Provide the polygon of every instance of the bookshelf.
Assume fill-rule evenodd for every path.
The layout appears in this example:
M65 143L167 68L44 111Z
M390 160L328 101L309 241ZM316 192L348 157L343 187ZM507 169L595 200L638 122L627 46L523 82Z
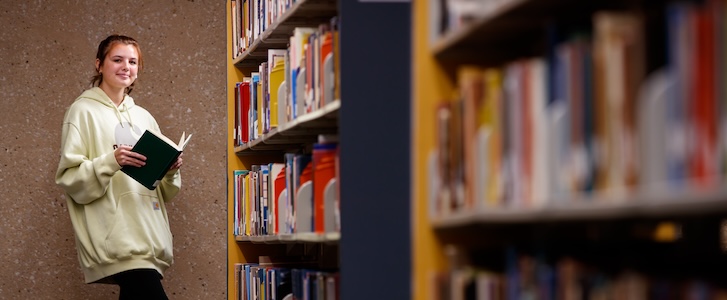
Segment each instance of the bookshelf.
M269 11L269 20L260 20L254 26L267 26L237 55L232 54L240 46L235 37L241 27L233 28L234 24L243 23L238 17L244 14L247 22L249 1L227 1L227 116L228 120L227 169L228 176L227 221L227 299L238 299L241 272L235 265L243 263L261 263L261 257L266 257L291 268L311 268L315 270L326 268L324 278L333 278L331 271L339 268L338 248L341 234L337 231L283 233L284 229L279 229L280 234L272 233L273 222L255 221L258 227L249 224L254 217L247 217L247 229L242 229L237 218L238 211L237 190L241 181L233 174L238 170L253 170L258 166L284 162L285 153L311 153L321 134L338 134L339 113L341 106L341 99L328 99L325 104L295 118L276 124L266 131L260 130L257 137L251 137L245 141L238 141L242 133L238 133L238 84L256 72L262 74L260 66L268 61L270 49L287 49L295 29L301 27L313 28L331 21L337 14L336 2L328 0L301 0L290 3L284 10L285 3L270 1L266 5L277 4L276 12ZM249 203L258 202L273 205L273 201L268 202L256 198ZM248 214L262 214L263 208L256 208ZM236 15L232 13L244 3L243 12ZM263 215L271 218L273 212L272 208ZM255 190L259 198L265 192ZM251 288L256 293L263 292L257 288ZM252 191L252 184L244 186ZM260 178L260 187L265 185ZM265 90L258 89L258 94Z
M407 259L410 253L409 204L410 142L408 138L410 125L410 3L404 2L298 0L262 33L261 38L234 60L228 46L227 69L228 163L228 222L227 245L228 299L234 299L235 263L254 262L261 256L317 255L326 263L338 263L340 274L339 299L409 299L409 285L410 265ZM294 149L310 149L318 134L338 133L339 141L340 211L341 219L340 232L282 234L275 236L234 236L234 181L231 172L259 164L279 160L282 154ZM267 49L285 47L291 30L297 26L314 25L328 21L332 15L339 15L340 54L340 98L269 131L258 138L242 145L233 143L235 84L252 72L264 61ZM381 280L383 267L389 278ZM228 29L232 24L228 5ZM386 45L386 47L371 47L362 45ZM233 32L228 30L228 45Z
M611 287L627 283L651 294L635 292L635 299L657 299L657 294L675 296L685 293L726 294L717 270L727 265L725 225L727 198L724 148L717 144L724 139L725 102L724 81L725 1L705 1L679 5L666 1L497 0L477 2L478 7L449 8L450 28L440 23L441 5L464 5L456 1L416 1L412 3L413 52L412 93L412 299L463 299L467 286L499 295L491 299L513 299L533 292L546 299L577 289L601 295L619 295ZM568 269L583 282L557 282L556 273ZM527 272L526 263L538 269L530 279L533 286L512 279ZM624 48L610 44L617 35ZM605 72L623 72L615 77L604 76ZM613 59L614 48L623 60ZM460 22L451 20L461 11ZM694 132L682 133L684 125ZM695 81L684 73L701 78Z

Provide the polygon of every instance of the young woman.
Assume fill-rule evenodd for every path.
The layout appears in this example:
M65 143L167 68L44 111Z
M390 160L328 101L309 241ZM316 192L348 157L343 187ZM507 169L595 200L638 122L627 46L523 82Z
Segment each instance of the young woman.
M120 299L167 299L161 281L163 273L173 262L172 239L165 204L178 194L181 186L180 168L182 164L181 156L170 169L155 190L149 190L119 170L124 166L143 166L147 157L130 150L145 130L160 132L159 125L149 112L135 103L129 95L142 68L142 56L138 43L130 37L112 34L99 44L95 62L96 73L91 82L91 88L83 92L71 105L66 112L62 127L61 154L55 182L65 190L69 213L75 235L78 258L84 274L86 283L112 283L120 285Z

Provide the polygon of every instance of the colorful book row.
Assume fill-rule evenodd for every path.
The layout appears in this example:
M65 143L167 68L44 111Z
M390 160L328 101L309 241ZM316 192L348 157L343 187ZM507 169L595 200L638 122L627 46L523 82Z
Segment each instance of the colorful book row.
M294 29L287 49L267 49L267 60L258 66L258 70L235 85L235 107L234 144L238 146L258 139L265 134L305 115L319 110L340 99L340 75L338 63L339 53L338 21L335 17L328 23L322 24L316 28L298 27Z
M336 143L329 140L314 144L312 154L285 153L283 163L272 163L265 165L253 165L250 170L235 170L233 175L234 181L234 236L271 236L310 233L324 234L340 231L338 180L338 148Z
M312 269L306 269L279 267L255 263L235 263L235 300L339 300L339 273Z
M697 279L686 279L679 275L655 274L646 274L630 268L614 269L613 265L606 269L591 265L573 257L565 256L553 262L547 261L541 257L510 251L505 259L504 271L494 270L466 265L432 276L432 300L460 300L471 299L484 300L529 299L646 299L662 300L671 299L727 299L727 291L722 282Z

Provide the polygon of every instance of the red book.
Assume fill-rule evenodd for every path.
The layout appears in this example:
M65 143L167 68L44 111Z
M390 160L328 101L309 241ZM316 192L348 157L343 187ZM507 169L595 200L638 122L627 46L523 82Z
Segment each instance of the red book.
M240 105L239 121L238 124L240 124L240 128L238 128L238 135L241 135L240 139L243 144L249 142L249 119L250 97L250 82L243 82L238 85L238 90Z
M710 9L706 7L696 10L694 19L694 33L696 37L696 45L694 55L693 97L691 106L692 120L694 128L694 146L691 153L690 172L697 185L703 187L716 183L719 166L717 162L718 137L717 130L717 106L715 94L714 69L714 26Z
M274 200L275 205L273 205L274 209L273 213L274 215L274 220L276 220L273 225L273 232L275 235L279 234L278 221L277 221L279 217L283 217L279 213L279 209L278 200L282 192L286 187L286 177L285 166L274 179L275 186L275 190L273 191L274 195L273 202Z

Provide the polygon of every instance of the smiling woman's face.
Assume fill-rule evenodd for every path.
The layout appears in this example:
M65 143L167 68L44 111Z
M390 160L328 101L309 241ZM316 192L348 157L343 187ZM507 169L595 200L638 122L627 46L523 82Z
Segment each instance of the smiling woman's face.
M102 89L110 88L112 90L124 89L132 84L137 77L139 62L138 52L135 46L121 43L115 43L104 59L103 63L97 60L97 68L103 77L101 84Z

